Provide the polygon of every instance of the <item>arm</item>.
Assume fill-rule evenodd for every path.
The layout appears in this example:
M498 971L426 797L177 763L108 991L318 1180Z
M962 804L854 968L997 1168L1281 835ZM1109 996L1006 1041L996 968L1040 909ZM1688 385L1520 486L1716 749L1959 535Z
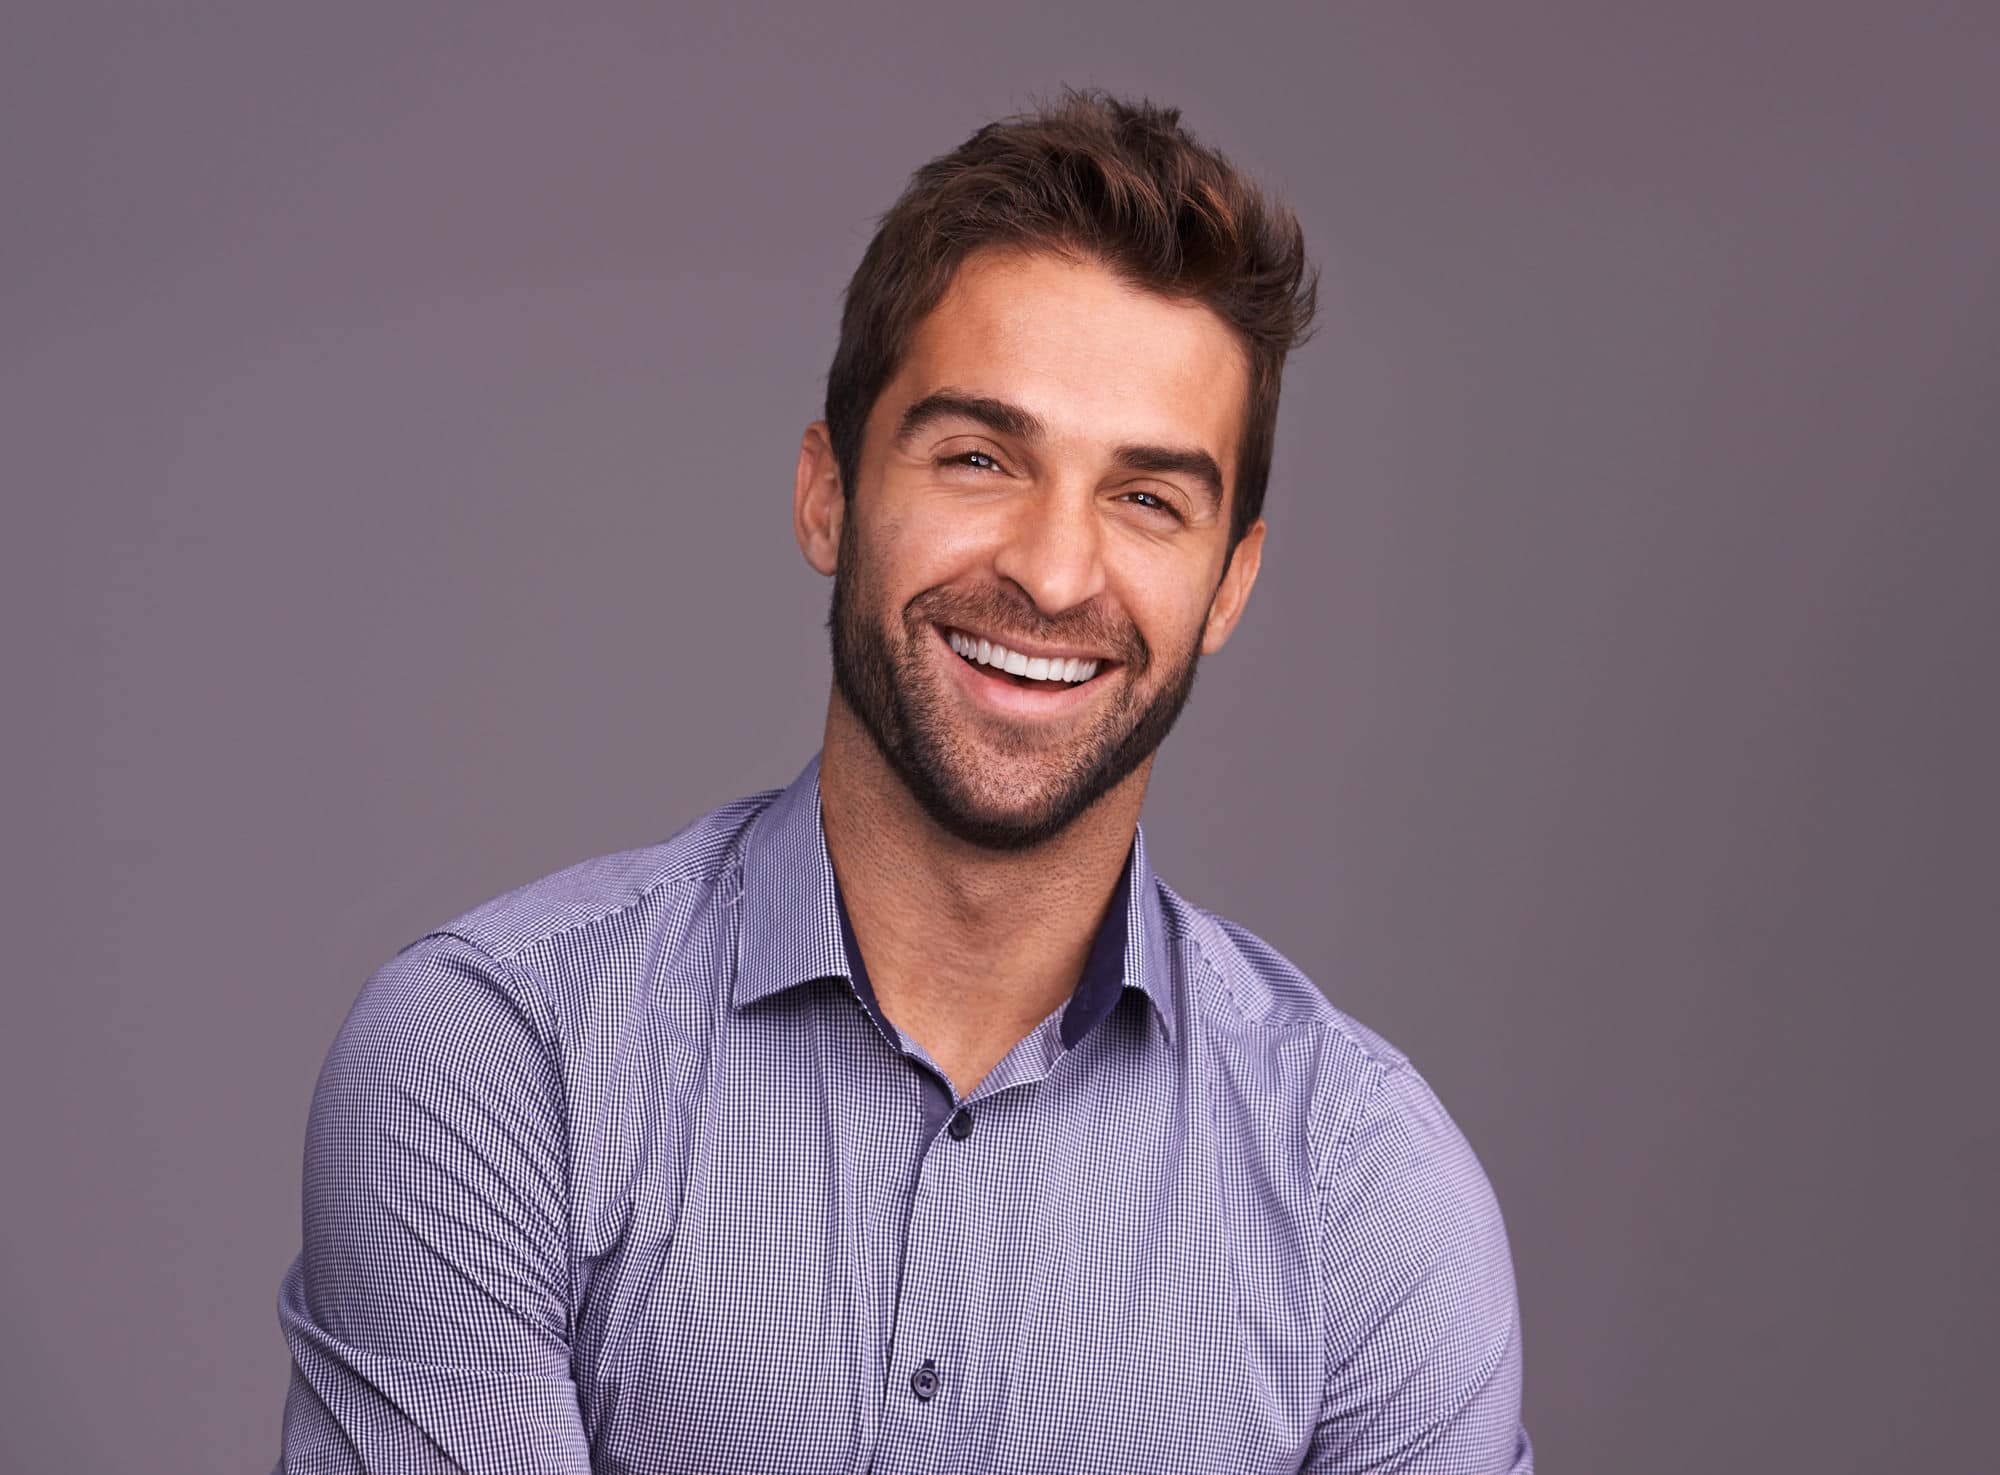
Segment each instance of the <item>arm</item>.
M1520 1418L1522 1340L1510 1252L1497 1201L1471 1149L1420 1074L1400 1061L1384 1073L1325 1192L1321 1274L1327 1297L1328 1375L1318 1429L1304 1470L1320 1475L1377 1472L1401 1475L1532 1475L1533 1452Z
M304 1244L280 1291L279 1316L294 1362L284 1417L282 1471L331 1475L367 1472L535 1472L539 1475L589 1475L589 1457L569 1368L570 1278L565 1137L558 1072L530 990L483 953L455 936L435 933L404 950L370 977L328 1055L310 1109L304 1169Z

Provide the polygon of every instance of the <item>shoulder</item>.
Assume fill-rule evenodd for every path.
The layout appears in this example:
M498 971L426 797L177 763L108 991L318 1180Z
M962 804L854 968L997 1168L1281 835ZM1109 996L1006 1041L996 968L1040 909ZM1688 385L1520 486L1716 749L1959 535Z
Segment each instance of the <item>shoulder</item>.
M477 1026L478 1002L511 1012L564 1073L594 1074L640 1031L657 1030L659 1049L698 1027L726 973L727 940L717 918L734 899L733 863L745 831L781 791L771 790L732 801L704 814L658 844L598 855L482 901L407 943L371 976L356 1007L363 1014L388 1011L406 1030L444 1037Z
M1245 926L1186 900L1163 882L1158 882L1170 945L1178 950L1183 1014L1205 1052L1236 1089L1271 1095L1270 1109L1279 1119L1306 1120L1317 1154L1335 1151L1387 1074L1407 1067L1407 1056L1384 1036L1332 1003L1325 992L1281 951Z
M652 845L600 855L566 867L488 899L435 928L426 937L454 936L505 967L591 931L615 930L620 918L680 895L712 891L724 878L746 828L782 791L770 790L726 803L691 822L665 840Z
M1385 1067L1403 1064L1404 1054L1374 1030L1335 1006L1320 987L1273 945L1242 925L1185 899L1164 882L1158 882L1162 904L1172 932L1192 947L1207 986L1191 989L1189 998L1208 1027L1269 1033L1301 1032L1324 1035L1359 1059Z
M1161 882L1161 896L1171 935L1178 937L1186 983L1184 1006L1214 1066L1233 1091L1261 1096L1265 1120L1300 1124L1308 1136L1314 1177L1324 1194L1353 1168L1358 1146L1379 1150L1391 1138L1399 1145L1390 1155L1406 1170L1438 1170L1484 1189L1464 1139L1409 1055L1380 1033L1333 1003L1315 981L1278 949L1243 925L1192 903Z
M1504 1399L1509 1376L1518 1380L1518 1317L1508 1239L1499 1203L1477 1155L1423 1074L1398 1047L1333 1004L1297 966L1252 931L1183 900L1162 884L1163 904L1183 947L1192 1020L1222 1089L1254 1100L1259 1140L1290 1145L1310 1167L1330 1344L1344 1352L1367 1343L1368 1354L1352 1359L1351 1376L1389 1387L1397 1361L1420 1348L1450 1387L1476 1387Z

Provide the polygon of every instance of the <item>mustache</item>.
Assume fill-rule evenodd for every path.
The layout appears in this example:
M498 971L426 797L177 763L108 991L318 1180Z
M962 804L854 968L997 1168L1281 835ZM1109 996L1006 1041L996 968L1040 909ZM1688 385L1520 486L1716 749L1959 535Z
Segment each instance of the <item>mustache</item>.
M961 629L973 629L1004 642L1009 634L1025 640L1102 652L1142 674L1151 664L1152 654L1148 644L1131 621L1116 622L1093 604L1054 618L1043 615L1026 596L999 585L973 590L928 589L906 605L906 621L921 620Z

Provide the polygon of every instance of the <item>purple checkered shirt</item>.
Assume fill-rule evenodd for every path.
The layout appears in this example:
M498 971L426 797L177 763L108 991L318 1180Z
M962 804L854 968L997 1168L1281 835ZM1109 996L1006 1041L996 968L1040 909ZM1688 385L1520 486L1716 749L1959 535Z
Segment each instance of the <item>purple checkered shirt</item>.
M294 1359L280 1469L289 1472L922 1472L1529 1472L1533 1463L1520 1409L1521 1338L1509 1247L1498 1206L1475 1156L1416 1069L1253 934L1183 900L1151 872L1141 831L1078 988L962 1099L873 1003L823 840L816 758L790 787L727 804L659 845L591 860L494 899L410 944L370 977L330 1052L313 1099L305 1153L303 1250L280 1289L279 1316Z

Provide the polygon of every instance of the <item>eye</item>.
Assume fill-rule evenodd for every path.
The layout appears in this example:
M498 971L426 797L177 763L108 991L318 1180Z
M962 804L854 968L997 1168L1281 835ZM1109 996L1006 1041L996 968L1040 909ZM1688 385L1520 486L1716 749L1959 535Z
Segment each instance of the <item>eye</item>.
M1170 501L1156 493L1142 490L1126 492L1124 496L1149 510L1162 512L1178 521L1183 520L1179 511Z
M983 451L973 450L945 458L939 464L949 466L965 466L984 471L998 471L1002 469L996 458Z

